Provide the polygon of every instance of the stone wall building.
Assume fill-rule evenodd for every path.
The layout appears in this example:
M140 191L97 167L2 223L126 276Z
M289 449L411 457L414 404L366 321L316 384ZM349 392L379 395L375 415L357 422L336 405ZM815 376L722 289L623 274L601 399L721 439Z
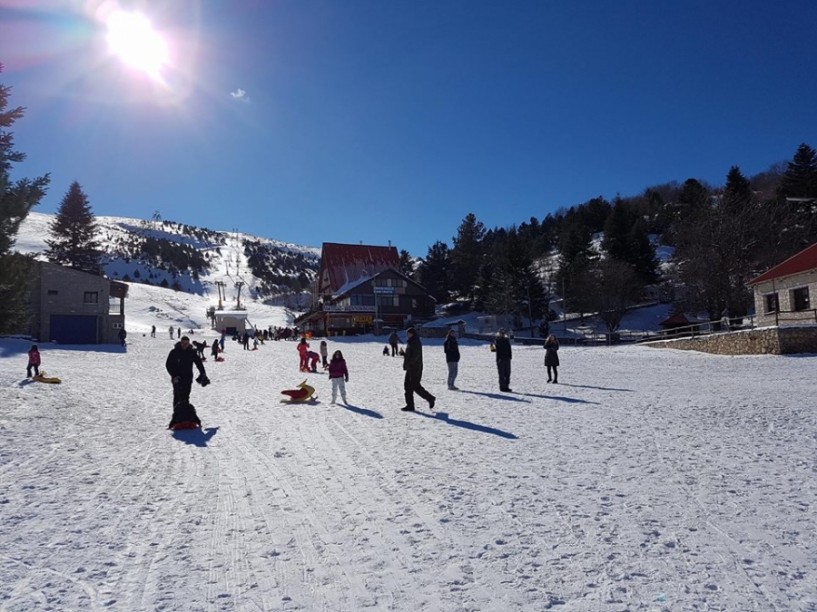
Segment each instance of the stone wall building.
M96 344L119 343L119 331L125 327L124 301L128 291L128 284L47 262L35 262L32 268L29 290L31 315L29 335L41 342L56 342L62 344Z

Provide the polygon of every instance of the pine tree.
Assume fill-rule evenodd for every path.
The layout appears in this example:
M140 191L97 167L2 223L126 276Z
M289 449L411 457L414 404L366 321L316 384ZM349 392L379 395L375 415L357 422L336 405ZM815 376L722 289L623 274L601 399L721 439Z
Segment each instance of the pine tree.
M11 88L0 84L0 305L0 333L18 332L22 330L28 317L26 305L27 293L27 281L31 262L30 258L11 253L19 227L30 211L44 196L50 179L48 175L33 179L21 179L14 182L10 175L11 165L25 160L25 154L14 150L13 133L7 130L24 115L24 108L20 106L6 111ZM4 69L0 63L0 72Z
M793 245L792 253L817 241L817 173L817 151L805 144L801 144L798 149L792 161L788 163L779 188L779 206L785 211L787 236L788 241Z
M451 261L448 246L442 241L438 241L428 249L427 257L421 263L418 269L420 282L438 302L443 303L448 302L450 298Z
M399 259L398 270L403 274L413 279L415 275L414 261L410 254L407 250L404 249L399 251Z
M792 161L788 163L779 189L785 197L798 198L817 199L817 151L803 142L798 148Z
M453 267L452 289L456 291L462 296L473 300L480 272L483 256L483 247L482 242L485 236L485 228L483 223L479 221L473 213L469 213L463 220L453 241L453 247L450 254Z
M48 248L45 253L50 261L69 266L75 269L96 274L101 274L100 260L101 256L100 244L96 238L97 226L87 198L79 184L75 181L71 185L60 205L56 218L49 228L52 239L46 241Z

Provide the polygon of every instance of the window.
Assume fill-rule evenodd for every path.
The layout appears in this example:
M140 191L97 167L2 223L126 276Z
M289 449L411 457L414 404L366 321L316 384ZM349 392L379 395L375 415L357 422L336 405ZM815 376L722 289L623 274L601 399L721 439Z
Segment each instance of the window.
M801 287L791 291L792 307L794 311L808 310L810 307L808 287Z
M779 311L779 299L777 293L770 294L765 294L765 313L773 313Z
M351 305L366 306L374 306L374 295L351 295L350 298Z
M47 291L47 295L51 296L56 295L58 295L59 291L54 289L50 289Z
M88 304L97 304L99 295L98 292L91 292L87 291L84 292L83 303Z
M406 287L406 282L404 279L378 278L374 280L374 286L389 287Z
M399 307L399 296L393 295L379 295L378 298L378 303L380 306L393 307Z

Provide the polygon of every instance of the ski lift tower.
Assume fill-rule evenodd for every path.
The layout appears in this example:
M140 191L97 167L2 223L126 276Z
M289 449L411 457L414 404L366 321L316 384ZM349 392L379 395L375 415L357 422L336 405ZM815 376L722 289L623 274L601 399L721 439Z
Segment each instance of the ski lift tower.
M237 290L237 303L236 308L240 310L241 308L240 296L241 290L244 284L242 281L238 281L234 284Z

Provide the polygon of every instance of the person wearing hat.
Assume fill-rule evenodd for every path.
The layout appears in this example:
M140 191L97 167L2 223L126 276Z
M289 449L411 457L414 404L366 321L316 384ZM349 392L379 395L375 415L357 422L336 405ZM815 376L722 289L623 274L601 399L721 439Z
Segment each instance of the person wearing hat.
M411 326L407 331L407 341L404 353L404 359L403 368L405 372L404 388L406 404L401 410L408 412L415 411L414 398L414 392L428 402L430 410L434 408L436 398L427 391L421 384L423 366L422 349L422 345L415 329Z
M204 387L211 382L207 377L201 360L191 344L188 336L182 336L180 340L169 353L166 362L166 369L170 376L173 387L173 405L174 411L169 427L180 421L191 420L201 423L189 401L193 380L193 366L195 365L200 375L196 380Z
M510 382L512 353L511 344L506 330L503 327L498 333L494 343L499 382L500 391L507 392L512 392L509 386Z

